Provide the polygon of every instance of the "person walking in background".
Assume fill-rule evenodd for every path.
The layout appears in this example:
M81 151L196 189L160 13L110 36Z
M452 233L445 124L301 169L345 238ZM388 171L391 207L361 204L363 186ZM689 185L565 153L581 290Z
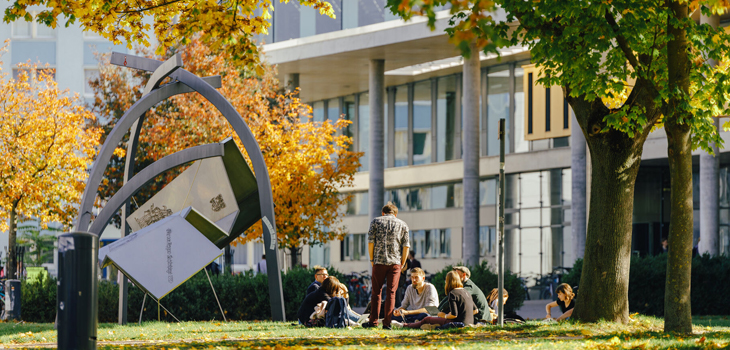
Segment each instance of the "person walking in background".
M381 289L387 285L383 329L391 329L391 322L395 301L395 293L398 286L401 271L405 266L409 248L409 228L405 222L396 218L399 209L389 201L382 209L382 216L372 219L368 234L368 248L372 269L372 280L371 307L369 321L363 324L364 329L377 326L381 303Z
M267 274L267 269L266 258L266 254L262 255L262 260L258 262L257 267L257 274L260 273Z
M321 287L323 281L329 276L326 268L321 266L317 265L314 266L315 274L315 281L311 283L308 287L306 291L305 296L315 291Z

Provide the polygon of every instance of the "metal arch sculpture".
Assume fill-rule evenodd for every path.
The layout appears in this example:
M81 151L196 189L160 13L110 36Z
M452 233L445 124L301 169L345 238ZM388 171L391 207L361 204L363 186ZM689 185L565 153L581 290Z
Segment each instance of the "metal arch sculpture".
M259 146L249 128L240 115L233 107L210 83L220 86L220 77L201 78L181 68L182 64L181 56L177 54L166 62L114 52L111 58L111 64L153 72L147 84L142 98L126 111L109 134L98 155L91 170L82 199L78 217L76 221L76 231L87 231L100 236L110 217L121 207L127 213L129 198L156 175L174 167L195 160L223 155L223 147L219 144L198 146L174 153L157 161L128 181L129 174L133 174L134 166L133 162L144 113L154 105L174 95L195 91L199 93L216 107L227 120L241 140L253 166L257 182L265 248L267 256L276 257L277 240L272 192L268 170ZM125 185L112 198L98 215L99 223L95 223L89 228L94 201L106 167L110 160L116 147L129 129L130 133L125 169ZM272 315L273 320L285 321L283 292L277 259L266 259ZM161 81L169 76L173 82L160 86Z

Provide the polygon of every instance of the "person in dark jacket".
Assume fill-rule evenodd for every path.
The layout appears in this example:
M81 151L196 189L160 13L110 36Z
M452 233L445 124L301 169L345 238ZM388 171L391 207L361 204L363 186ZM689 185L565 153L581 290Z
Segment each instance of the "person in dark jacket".
M456 266L452 268L459 276L463 285L463 287L471 296L475 305L479 311L475 317L477 321L486 319L488 322L491 318L488 308L488 304L485 296L481 289L470 279L470 270L465 266ZM439 311L444 312L447 306L448 298L445 298L439 305Z
M306 291L305 296L315 291L321 287L324 280L329 276L326 268L321 266L317 265L314 266L315 274L315 281L311 283L308 287Z
M307 295L302 302L298 311L297 316L300 323L303 324L310 319L311 314L313 313L316 306L323 301L328 301L337 291L339 283L338 279L333 276L328 276L322 283L322 287Z

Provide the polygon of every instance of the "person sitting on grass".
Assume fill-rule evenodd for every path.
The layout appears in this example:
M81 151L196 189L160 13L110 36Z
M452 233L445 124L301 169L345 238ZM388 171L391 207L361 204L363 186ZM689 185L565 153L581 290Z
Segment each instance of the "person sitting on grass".
M463 288L471 295L473 302L476 306L479 312L477 313L475 318L477 321L485 319L489 320L488 304L485 296L481 289L470 279L470 270L465 266L455 266L452 271L456 272L460 278L461 283L463 284ZM438 308L440 312L445 312L446 308L447 298L442 300Z
M300 324L305 324L309 320L317 305L323 301L328 301L337 291L339 282L337 278L333 276L329 276L322 282L322 286L315 291L307 295L302 302L298 311L297 316Z
M306 291L305 296L315 291L321 287L324 280L329 276L326 268L321 266L317 265L314 266L315 276L314 275L315 281L311 283L308 287Z
M489 309L492 324L495 323L498 317L497 311L498 301L498 288L493 288L487 297L487 301ZM503 306L507 301L509 296L507 290L503 288Z
M357 325L358 320L360 319L361 315L357 313L352 310L349 304L349 294L348 287L342 283L338 283L336 292L334 296L341 297L345 299L347 304L347 308L346 312L349 320Z
M438 295L435 287L432 283L425 282L425 273L420 267L415 267L410 270L410 276L412 283L406 289L404 298L400 307L394 310L394 315L393 320L399 322L415 322L429 316L426 306L438 306Z
M571 316L575 305L575 295L571 286L566 283L563 283L558 286L556 290L558 300L550 303L546 305L546 312L547 314L546 319L553 319L551 315L551 308L556 307L560 307L563 314L555 320L560 321L567 319Z
M445 289L447 300L445 312L439 312L438 317L429 316L416 323L406 323L402 327L415 328L419 328L425 330L432 330L438 327L453 323L454 324L460 323L459 326L466 326L474 324L474 316L479 312L472 299L471 295L464 289L459 276L456 271L450 271L446 276Z

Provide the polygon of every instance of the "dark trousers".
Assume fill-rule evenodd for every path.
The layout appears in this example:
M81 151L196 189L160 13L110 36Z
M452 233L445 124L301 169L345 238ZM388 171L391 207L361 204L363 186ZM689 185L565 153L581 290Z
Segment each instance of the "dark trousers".
M402 316L393 316L391 320L396 321L403 323L414 323L419 321L429 316L429 314L425 313L421 313L417 314L411 314L404 317Z
M380 312L381 300L381 289L387 284L383 326L390 326L395 303L395 294L398 287L398 283L401 269L401 265L387 265L373 264L372 279L371 306L369 321L372 324L377 325L378 316Z

